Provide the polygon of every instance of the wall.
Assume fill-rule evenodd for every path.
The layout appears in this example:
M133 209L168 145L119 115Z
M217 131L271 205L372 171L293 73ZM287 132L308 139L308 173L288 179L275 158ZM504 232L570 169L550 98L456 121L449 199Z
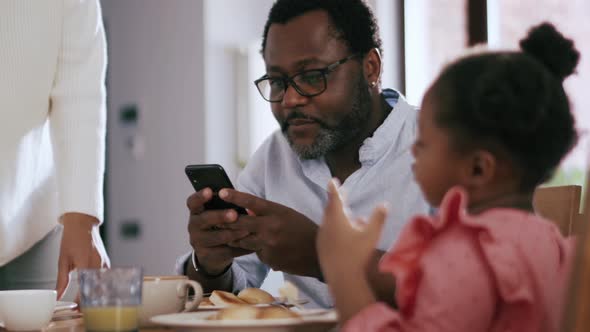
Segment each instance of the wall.
M203 1L181 0L167 2L156 0L102 0L104 20L106 25L109 51L108 94L107 215L108 249L114 265L142 265L146 274L168 274L172 272L175 257L188 248L186 225L188 214L185 203L187 197L192 190L183 172L184 166L189 163L201 163L205 161L204 66L204 42ZM119 109L126 104L136 104L139 111L138 124L122 124L119 120ZM125 222L136 223L140 228L138 238L125 239L120 232Z
M238 85L254 85L248 78L238 76L237 60L239 48L246 48L259 41L262 35L267 16L273 1L269 0L250 0L246 1L226 0L205 0L205 46L205 75L207 83L205 87L206 99L206 131L207 145L206 158L208 162L222 164L232 180L236 179L240 169L237 150L238 142L238 126L247 125L247 121L238 121L239 114L237 114L238 103L244 103L248 101L238 99L238 95L245 95L238 92ZM277 288L282 284L282 273L272 273L263 287L276 295ZM268 113L271 107L266 105ZM265 74L261 72L259 76Z
M250 0L246 1L226 0L204 0L205 22L205 66L206 124L206 140L207 144L206 155L206 161L223 165L232 180L236 179L240 169L236 148L238 141L237 133L238 127L246 125L237 120L237 104L247 102L237 98L237 85L254 85L251 81L246 80L238 81L236 62L239 47L246 47L260 40L268 13L273 2L272 0ZM260 77L265 73L261 72Z

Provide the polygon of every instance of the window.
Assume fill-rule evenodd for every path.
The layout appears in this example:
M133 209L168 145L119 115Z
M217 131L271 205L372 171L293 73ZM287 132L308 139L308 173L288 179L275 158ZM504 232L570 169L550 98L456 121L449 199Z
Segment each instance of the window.
M590 97L587 91L590 84L590 62L588 58L590 51L590 23L587 18L590 11L590 1L584 0L569 1L553 0L522 0L518 1L506 0L488 0L488 29L489 43L491 47L496 47L516 49L519 41L531 27L545 21L551 22L565 35L573 39L577 48L581 54L580 61L577 68L577 73L569 77L564 83L580 133L580 140L577 146L566 158L551 184L577 184L582 185L584 182L585 170L588 166L590 150L590 111Z
M466 0L450 0L446 1L432 0L412 0L405 2L405 48L406 70L406 95L410 103L414 105L420 105L422 97L429 84L434 80L444 65L448 62L455 59L465 51L467 43L467 37Z
M590 96L586 91L590 83L590 62L587 57L590 52L590 21L586 18L590 12L590 1L584 0L563 1L559 0L476 0L414 0L405 2L405 38L406 94L411 104L419 105L425 91L445 64L463 54L466 48L468 32L467 4L487 6L487 16L482 12L488 23L488 43L491 48L518 49L518 41L523 38L531 27L545 21L551 22L568 37L572 38L581 54L577 72L565 81L564 85L569 97L580 134L580 141L573 151L566 157L555 177L548 183L552 185L569 184L583 184L590 157L590 111ZM474 22L479 22L476 17Z

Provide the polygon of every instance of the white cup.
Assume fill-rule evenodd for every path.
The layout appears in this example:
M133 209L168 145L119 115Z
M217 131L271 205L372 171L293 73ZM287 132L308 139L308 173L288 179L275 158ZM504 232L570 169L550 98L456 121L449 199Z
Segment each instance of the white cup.
M150 318L156 315L175 313L196 309L202 299L203 293L201 285L195 281L190 280L185 276L147 276L143 278L142 295L142 303L139 314L139 322L140 326L150 326ZM194 298L188 302L188 288L192 288L194 292Z
M52 318L56 303L57 292L54 290L12 290L8 291L0 291L0 318L6 330L22 331L35 330L39 330L46 326Z

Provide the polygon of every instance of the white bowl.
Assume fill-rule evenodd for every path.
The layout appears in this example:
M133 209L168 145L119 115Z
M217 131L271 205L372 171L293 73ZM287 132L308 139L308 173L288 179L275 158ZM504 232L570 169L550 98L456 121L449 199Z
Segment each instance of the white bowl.
M5 329L17 331L40 330L48 324L52 317L56 303L57 294L55 290L12 290L8 291L0 291L0 320L3 324Z

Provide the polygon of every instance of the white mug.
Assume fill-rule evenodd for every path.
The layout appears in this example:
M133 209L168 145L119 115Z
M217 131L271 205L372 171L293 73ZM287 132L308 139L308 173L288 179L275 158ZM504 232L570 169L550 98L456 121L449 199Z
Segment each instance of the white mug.
M139 314L139 322L140 326L147 326L151 325L149 319L156 315L184 312L196 309L199 305L202 299L203 295L202 287L196 281L190 280L185 276L147 276L143 278L142 295L142 303ZM189 287L194 290L194 298L190 301L187 300Z
M49 323L53 315L56 303L57 292L54 290L11 290L9 291L0 291L0 320L3 324L6 330L23 331L36 330L40 330Z

